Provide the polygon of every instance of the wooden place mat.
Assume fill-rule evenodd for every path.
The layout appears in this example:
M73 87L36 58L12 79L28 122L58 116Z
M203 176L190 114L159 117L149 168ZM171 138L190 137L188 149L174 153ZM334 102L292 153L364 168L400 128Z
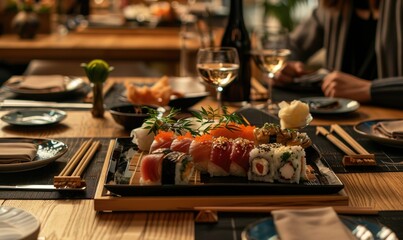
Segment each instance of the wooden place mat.
M31 200L68 199L92 199L95 194L96 187L105 158L107 151L110 139L102 138L96 139L100 141L102 145L84 172L84 178L88 187L83 191L68 191L46 190L6 190L0 189L0 199L27 199ZM69 150L60 158L54 162L42 168L30 171L11 173L0 173L0 185L21 185L28 184L53 185L53 177L61 172L67 162L79 148L82 143L89 138L59 138L58 140L63 142L68 145Z
M326 163L335 173L355 173L378 172L403 172L403 165L394 165L394 166L385 164L384 162L396 163L402 161L403 154L402 153L402 149L382 145L372 140L362 136L355 132L352 126L342 126L342 128L371 154L375 154L376 166L351 166L345 167L342 163L342 159L345 154L323 136L317 136L315 133L316 129L313 125L304 129L308 134L312 140L312 141L319 149L323 157L322 161Z
M390 162L390 163L402 161L403 154L402 153L402 149L382 145L355 132L352 126L342 126L343 129L358 142L369 152L375 154L375 158L377 162L377 166L360 166L356 167L352 166L346 167L342 164L344 153L340 150L332 143L323 136L316 136L316 126L309 126L302 130L308 134L323 156L323 162L329 166L335 173L353 173L376 172L399 172L403 171L403 164L394 166L385 164L382 162ZM266 122L279 123L278 117L261 110L255 108L247 107L236 111L243 115L252 125L261 126ZM329 130L329 126L325 128Z

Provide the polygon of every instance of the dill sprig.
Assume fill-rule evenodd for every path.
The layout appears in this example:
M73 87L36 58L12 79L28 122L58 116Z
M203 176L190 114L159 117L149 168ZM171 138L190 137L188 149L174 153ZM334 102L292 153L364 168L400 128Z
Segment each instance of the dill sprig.
M200 127L195 128L191 120L184 118L177 119L176 116L180 113L180 109L171 108L169 112L165 115L155 109L147 108L150 116L145 122L146 126L145 129L149 129L149 133L153 133L156 135L160 131L172 131L179 135L189 132L194 136L196 136L208 133L212 130L224 127L231 131L239 130L239 126L233 124L247 125L246 121L243 117L236 113L229 113L226 107L222 108L223 112L221 115L218 109L213 109L210 105L207 109L202 107L200 111L193 112L192 114L200 124Z

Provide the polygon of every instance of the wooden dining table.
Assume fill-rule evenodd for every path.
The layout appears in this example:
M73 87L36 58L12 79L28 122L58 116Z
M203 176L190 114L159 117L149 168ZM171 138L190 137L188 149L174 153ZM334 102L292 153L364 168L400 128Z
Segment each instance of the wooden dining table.
M23 209L35 215L41 223L40 236L44 239L130 239L195 239L195 214L191 211L146 211L98 212L94 210L94 200L18 200L0 199L1 206L10 206ZM349 197L349 207L369 207L377 211L392 210L403 210L403 172L377 172L375 173L346 173L337 175L345 186L344 190ZM7 125L5 122L0 122L0 137L65 138L91 137L112 139L122 137L128 137L130 133L114 121L109 113L105 113L104 118L93 118L90 111L75 110L67 111L68 116L62 123L52 127L26 130ZM391 109L368 105L363 105L357 111L354 116L349 118L315 117L310 125L329 125L335 123L343 125L353 125L364 120L377 119L403 119L403 110ZM213 98L208 97L194 106L195 110L204 106L218 106ZM111 78L107 81L114 81L119 82L130 81L137 82L145 79L139 78L127 77L125 78ZM0 109L0 116L4 115L7 111ZM235 107L230 107L230 111L238 109Z

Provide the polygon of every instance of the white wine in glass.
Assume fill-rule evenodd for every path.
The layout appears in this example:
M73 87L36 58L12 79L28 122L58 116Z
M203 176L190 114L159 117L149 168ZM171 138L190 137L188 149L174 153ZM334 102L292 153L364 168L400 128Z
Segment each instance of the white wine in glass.
M222 102L221 95L223 88L233 81L237 77L238 73L239 65L239 57L236 49L231 47L214 47L212 48L205 48L199 49L197 56L197 70L201 80L205 83L215 87L216 88L218 105L219 111L221 111L222 106Z
M277 108L272 99L272 91L273 79L276 73L284 67L291 52L288 48L288 30L282 27L278 26L261 26L256 28L252 35L252 49L251 54L254 61L258 68L263 72L267 74L268 78L267 84L268 88L268 96L267 105L269 112L273 111Z

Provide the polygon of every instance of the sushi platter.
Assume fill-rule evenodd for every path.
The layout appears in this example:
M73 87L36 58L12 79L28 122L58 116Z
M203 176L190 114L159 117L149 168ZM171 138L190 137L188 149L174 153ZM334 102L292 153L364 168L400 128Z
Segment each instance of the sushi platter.
M190 177L190 181L186 184L142 184L139 164L144 156L132 142L130 138L119 138L111 141L98 185L94 201L94 208L98 211L143 211L147 210L168 211L177 211L192 210L197 207L208 206L268 206L291 205L295 206L302 205L325 205L329 206L348 205L348 197L343 190L344 186L332 170L323 165L321 161L321 155L314 145L306 149L306 160L310 170L309 179L298 183L266 182L249 181L248 178L234 176L218 177L196 171Z

